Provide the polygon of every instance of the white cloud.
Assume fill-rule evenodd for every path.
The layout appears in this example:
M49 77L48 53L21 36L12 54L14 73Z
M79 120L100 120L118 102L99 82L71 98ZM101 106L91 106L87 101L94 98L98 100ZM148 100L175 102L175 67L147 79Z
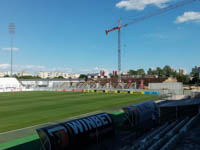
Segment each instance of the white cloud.
M65 72L70 74L77 73L81 73L85 74L92 73L98 73L101 71L99 70L104 70L109 71L106 69L97 67L89 69L88 68L74 69L66 67L52 67L40 65L15 65L13 66L13 70L16 74L16 72L24 72L35 73L40 71L49 72ZM0 64L0 72L10 72L10 64Z
M11 49L12 48L2 48L3 51L11 51ZM15 51L19 51L19 48L15 48L15 46L12 50Z
M110 71L110 70L103 68L97 67L93 67L95 68L89 68L91 69L87 68L75 69L72 70L72 73L81 73L85 74L92 73L98 73L102 70L106 71Z
M189 12L185 12L182 16L178 16L176 19L175 23L182 23L191 21L200 22L200 12L195 12L191 11Z
M157 7L162 8L166 6L166 3L172 1L170 0L123 0L118 3L116 5L117 8L125 8L127 10L143 10L149 5L155 5Z
M101 69L98 67L93 68L94 71L99 71Z
M40 65L13 65L13 68L14 72L21 72L22 71L27 72L31 72L40 71L44 69L45 69L45 67ZM5 72L10 71L10 64L0 64L0 72Z
M14 68L16 71L21 71L28 72L39 71L43 70L47 67L40 65L15 65Z
M0 70L8 70L10 68L10 64L0 64Z
M95 67L91 69L87 68L78 69L74 69L73 72L80 73L88 74L89 73L99 73L100 70L102 70L98 67Z
M64 72L71 73L72 71L72 69L67 67L47 67L49 68L46 67L42 69L45 71L52 72Z

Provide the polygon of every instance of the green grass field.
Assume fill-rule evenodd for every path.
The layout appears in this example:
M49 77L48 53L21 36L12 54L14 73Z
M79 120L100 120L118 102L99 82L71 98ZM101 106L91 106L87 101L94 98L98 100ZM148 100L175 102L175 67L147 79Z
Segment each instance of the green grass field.
M153 100L158 99L158 96L152 95L138 95L122 94L118 94L82 93L60 92L20 92L16 93L0 93L0 133L12 130L26 127L39 124L53 121L82 114L96 111L120 107L125 105L138 103L147 100Z

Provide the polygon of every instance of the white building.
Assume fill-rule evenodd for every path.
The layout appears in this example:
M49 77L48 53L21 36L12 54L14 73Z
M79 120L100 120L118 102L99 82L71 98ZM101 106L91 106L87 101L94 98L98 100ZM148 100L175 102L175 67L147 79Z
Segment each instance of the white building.
M109 76L109 72L106 70L100 70L99 76Z
M19 77L24 76L32 76L32 74L27 72L20 72L17 74Z
M70 74L69 77L70 78L74 79L78 79L80 76L80 74Z
M39 72L37 75L41 78L43 78L44 79L49 78L49 73L47 72Z
M66 79L70 78L74 79L78 79L80 75L81 74L72 74L68 75L70 74L63 72L40 72L37 74L40 78L45 79L50 78L51 79L56 78L61 76L62 77Z
M50 79L51 78L55 78L60 77L60 76L64 78L68 78L69 76L69 74L68 73L60 72L49 72L48 74Z
M181 69L177 69L176 72L180 74L185 75L187 74L186 69L180 68Z
M4 72L0 72L0 77L4 77L5 75L5 73Z
M128 75L128 72L122 72L122 75Z

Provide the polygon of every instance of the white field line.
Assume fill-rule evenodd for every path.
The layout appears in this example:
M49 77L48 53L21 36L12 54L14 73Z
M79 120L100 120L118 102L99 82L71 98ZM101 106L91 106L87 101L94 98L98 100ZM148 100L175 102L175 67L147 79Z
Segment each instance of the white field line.
M31 126L23 128L18 129L5 132L0 133L0 135L8 134L11 133L20 131L25 130L31 128L38 127L36 126L41 126L46 124L55 125L53 124L58 124L58 122L54 121L56 122L48 122L44 123ZM62 120L66 119L70 120L68 119L73 119L74 117L74 119L82 116L94 114L92 113L98 113L101 111L99 110L100 111L96 111L88 113L87 113L72 117L67 118L63 118Z
M56 123L50 122L46 122L48 123L44 123L31 126L23 128L18 129L5 132L0 133L0 135L7 134L14 132L15 132L27 129L32 128L43 125L48 124L52 124L52 125Z
M61 121L65 119L69 120L74 119L81 117L86 117L84 116L91 115L97 113L101 113L103 111L99 110L97 111L91 112L79 115L67 118L61 119ZM57 120L51 123L56 123L54 122L58 123L56 121L60 121L58 120Z

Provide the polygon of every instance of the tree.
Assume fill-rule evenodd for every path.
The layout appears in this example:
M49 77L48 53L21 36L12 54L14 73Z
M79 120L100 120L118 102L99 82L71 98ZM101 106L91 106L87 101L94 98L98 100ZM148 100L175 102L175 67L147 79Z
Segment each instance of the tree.
M130 75L137 75L137 71L133 70L129 70L128 73Z
M164 73L163 69L162 69L159 67L157 67L156 70L156 75L158 75L160 77L164 75Z
M164 75L168 77L169 77L173 75L173 71L171 67L168 65L166 65L163 69Z
M64 79L64 77L63 76L59 76L56 78L60 79Z
M88 76L84 74L80 74L79 79L85 79L87 81L88 80Z
M190 80L189 76L187 75L180 74L176 74L176 78L178 82L182 82L184 84L189 84Z
M42 79L38 76L19 76L21 77L17 76L15 77L18 79Z
M153 75L153 71L150 67L147 72L148 75Z
M83 74L80 74L79 78L81 79L86 78L87 78L87 75Z
M199 84L200 82L199 73L197 72L191 72L191 74L190 74L192 78L192 79L191 83L194 84Z
M138 69L137 71L137 75L145 75L145 73L144 69Z
M147 72L148 75L155 75L159 76L159 77L164 75L164 71L159 67L157 67L156 70L152 70L150 67L149 70Z
M134 70L129 70L128 73L130 75L145 75L145 73L144 69L140 68L142 69Z

